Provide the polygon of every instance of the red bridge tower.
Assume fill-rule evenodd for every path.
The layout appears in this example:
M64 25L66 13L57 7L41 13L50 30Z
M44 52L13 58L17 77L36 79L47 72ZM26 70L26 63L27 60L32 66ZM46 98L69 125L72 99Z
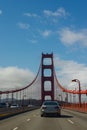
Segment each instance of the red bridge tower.
M50 96L50 99L53 100L54 100L54 73L53 58L53 53L51 54L43 54L42 52L42 63L41 61L42 65L41 68L42 66L41 70L42 68L41 72L42 70L41 75L41 93L42 103L44 101L46 96ZM49 71L50 69L50 75L45 75L46 70ZM45 86L47 84L44 82L50 82L50 86L49 85ZM48 90L46 89L45 91L45 87L48 88ZM47 62L45 64L45 59ZM48 61L50 61L50 64L48 64L49 62ZM50 87L50 91L49 88L49 86Z

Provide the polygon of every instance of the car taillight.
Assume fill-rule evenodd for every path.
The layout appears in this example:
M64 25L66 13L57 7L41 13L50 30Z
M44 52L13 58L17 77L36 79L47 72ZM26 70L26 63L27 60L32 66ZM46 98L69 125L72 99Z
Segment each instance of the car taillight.
M48 107L44 106L43 105L42 109L46 109Z

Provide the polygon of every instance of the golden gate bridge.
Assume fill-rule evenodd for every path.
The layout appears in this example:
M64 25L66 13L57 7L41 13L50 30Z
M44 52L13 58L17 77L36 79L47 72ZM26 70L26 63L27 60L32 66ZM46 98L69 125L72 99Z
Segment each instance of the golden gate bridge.
M81 95L87 95L87 90L82 90L80 86L80 81L77 79L72 80L72 82L78 82L78 90L71 90L67 88L66 88L60 84L58 78L57 78L55 69L54 64L53 57L53 53L49 54L43 54L42 52L41 62L36 76L33 80L32 82L27 85L23 87L10 90L6 90L4 91L0 90L0 101L1 103L4 99L6 103L13 104L14 102L14 100L19 104L23 106L25 103L25 101L27 101L27 105L29 104L31 100L38 100L42 102L45 100L57 100L61 102L63 107L69 108L72 109L77 109L83 111L87 111L87 102L81 102ZM77 102L72 102L71 99L69 101L69 97L71 97L71 93L73 95L77 95L78 97L78 98ZM50 64L49 62L50 60Z

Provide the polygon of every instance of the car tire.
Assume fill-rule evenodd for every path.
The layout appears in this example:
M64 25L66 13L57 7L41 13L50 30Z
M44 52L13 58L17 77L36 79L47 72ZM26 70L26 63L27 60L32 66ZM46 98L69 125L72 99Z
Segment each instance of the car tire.
M57 114L57 117L60 117L61 115L62 114Z
M43 117L43 114L41 114L41 117Z

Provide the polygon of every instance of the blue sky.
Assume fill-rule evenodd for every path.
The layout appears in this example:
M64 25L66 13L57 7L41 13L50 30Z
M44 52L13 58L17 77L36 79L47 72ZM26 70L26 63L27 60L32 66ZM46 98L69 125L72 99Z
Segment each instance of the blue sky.
M3 82L7 82L7 77L14 77L14 73L17 71L21 81L21 70L25 73L26 77L30 76L30 72L36 74L38 70L41 58L41 53L49 53L53 52L54 54L54 58L56 70L59 80L64 83L68 85L67 81L68 79L69 83L72 78L79 78L86 86L87 65L87 0L0 0L0 78L3 74ZM2 78L1 78L0 83L2 83ZM28 71L28 76L26 71ZM24 84L28 83L28 81ZM1 85L6 87L5 85ZM78 71L80 70L81 72Z

